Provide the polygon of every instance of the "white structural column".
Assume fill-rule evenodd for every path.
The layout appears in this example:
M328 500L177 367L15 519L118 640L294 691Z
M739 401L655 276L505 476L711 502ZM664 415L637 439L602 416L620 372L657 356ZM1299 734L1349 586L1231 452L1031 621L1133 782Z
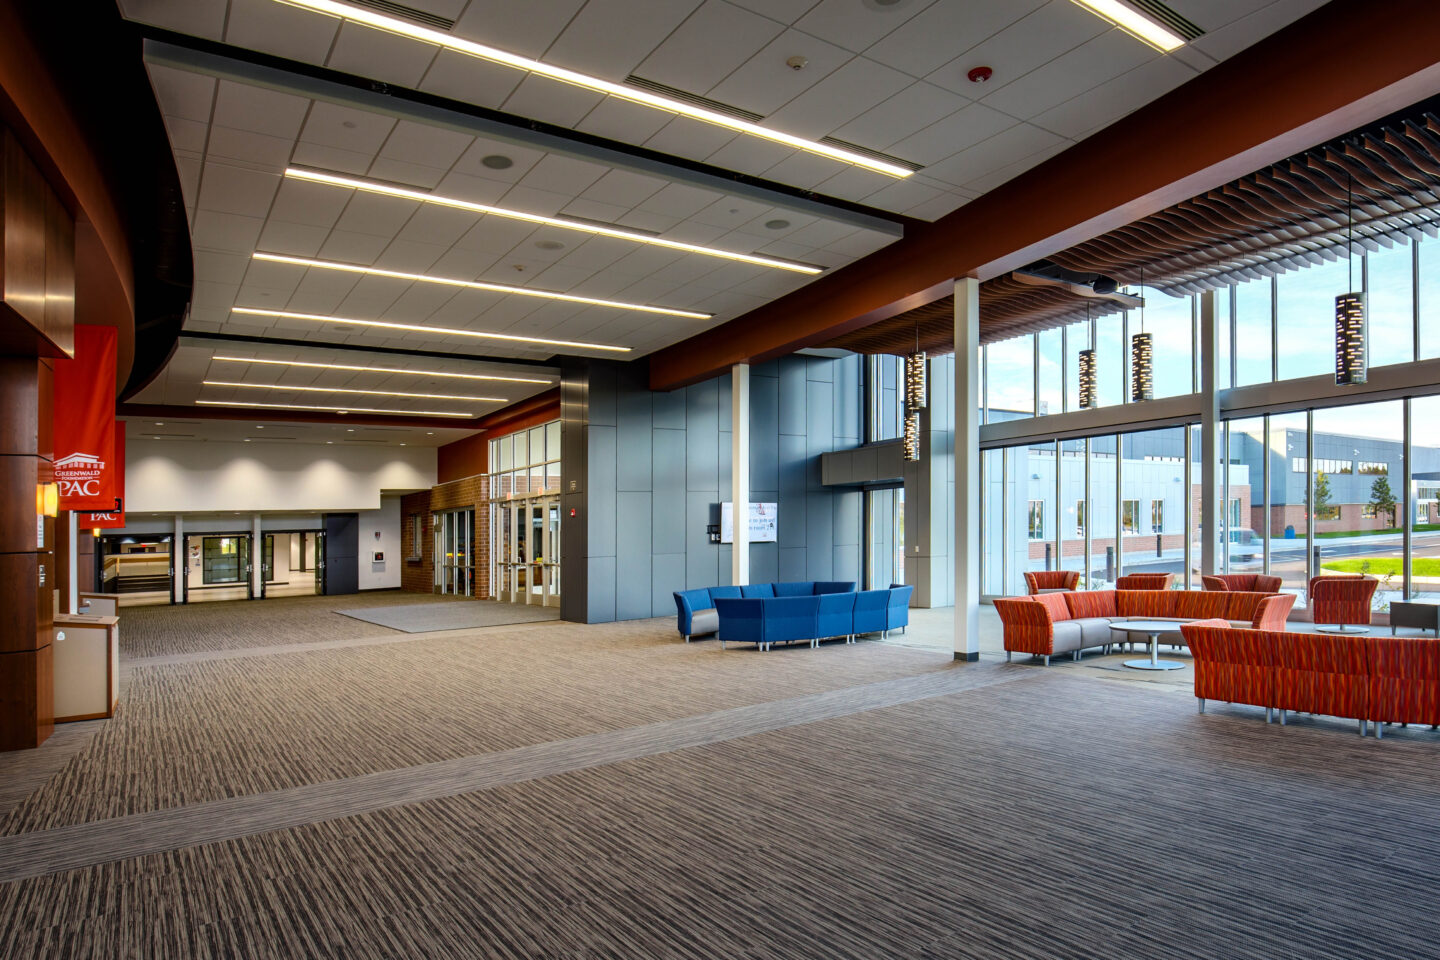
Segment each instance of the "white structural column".
M70 614L79 613L78 528L79 513L73 510L67 512L68 519L67 540L65 547L68 559L67 567L69 572L67 597L63 598L64 611Z
M954 340L955 350L953 392L955 405L954 440L955 535L954 540L954 658L961 660L979 660L980 546L980 508L979 391L980 371L978 279L961 278L954 283Z
M1208 290L1200 296L1201 422L1201 506L1199 520L1201 535L1200 571L1202 575L1212 575L1218 572L1216 552L1218 524L1217 507L1217 469L1219 461L1218 431L1220 427L1217 382L1217 356L1216 291Z
M264 556L263 547L262 521L261 514L257 513L252 515L252 532L250 558L251 599L259 599L262 595L265 573L263 567L263 560Z
M737 364L732 369L731 463L732 481L731 499L732 505L732 529L733 533L731 583L737 585L749 584L750 578L749 516L750 460L750 380L748 364Z
M188 570L183 520L183 515L177 514L174 519L174 530L171 548L172 594L172 601L176 603L185 602L184 585Z

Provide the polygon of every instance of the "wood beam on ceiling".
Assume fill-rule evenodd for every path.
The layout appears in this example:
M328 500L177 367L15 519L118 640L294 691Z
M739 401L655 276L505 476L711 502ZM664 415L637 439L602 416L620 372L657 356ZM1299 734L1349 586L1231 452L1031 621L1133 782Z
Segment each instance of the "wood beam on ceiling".
M1431 0L1393 0L1382 5L1362 0L1333 0L1322 8L1255 44L1109 127L939 220L910 232L900 241L747 314L651 355L650 388L666 391L709 378L737 363L763 361L835 338L898 313L888 306L962 275L989 279L1143 218L1440 92L1440 19Z

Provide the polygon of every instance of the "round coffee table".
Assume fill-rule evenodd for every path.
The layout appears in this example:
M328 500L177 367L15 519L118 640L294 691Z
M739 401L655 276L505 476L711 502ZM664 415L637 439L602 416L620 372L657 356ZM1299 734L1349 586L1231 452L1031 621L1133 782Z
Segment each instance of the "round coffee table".
M1133 620L1111 622L1110 627L1112 631L1129 634L1144 634L1149 637L1150 647L1150 655L1148 660L1126 660L1123 665L1129 668L1143 670L1171 670L1184 668L1185 664L1178 661L1158 659L1158 636L1163 633L1173 633L1181 623L1190 621L1180 620L1137 619Z

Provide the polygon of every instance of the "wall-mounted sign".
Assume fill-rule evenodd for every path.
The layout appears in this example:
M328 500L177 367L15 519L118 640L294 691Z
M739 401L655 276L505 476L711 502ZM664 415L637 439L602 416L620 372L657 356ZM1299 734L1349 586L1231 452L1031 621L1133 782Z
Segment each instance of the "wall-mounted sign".
M777 536L778 504L750 502L749 507L749 542L776 542ZM721 532L720 542L725 543L733 543L733 504L725 501L721 506Z
M125 494L124 480L125 472L125 435L123 423L117 422L114 431L114 449L116 509L112 511L83 513L79 520L79 527L95 529L118 529L126 526L123 502Z
M377 563L384 563L384 555L383 551L373 551L372 556L372 562Z
M115 511L118 492L114 451L115 423L116 328L92 325L76 325L74 360L57 360L54 365L54 475L60 490L60 509L83 511Z

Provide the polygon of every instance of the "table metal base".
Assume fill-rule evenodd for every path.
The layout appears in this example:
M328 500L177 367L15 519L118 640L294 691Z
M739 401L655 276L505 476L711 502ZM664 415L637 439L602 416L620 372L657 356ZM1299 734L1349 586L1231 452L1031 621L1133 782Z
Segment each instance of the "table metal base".
M1369 627L1354 625L1316 625L1315 629L1318 632L1343 635L1352 635L1365 634L1369 632Z
M1186 665L1181 662L1169 660L1151 660L1147 659L1141 660L1137 659L1122 662L1125 667L1141 670L1170 670L1181 669Z

